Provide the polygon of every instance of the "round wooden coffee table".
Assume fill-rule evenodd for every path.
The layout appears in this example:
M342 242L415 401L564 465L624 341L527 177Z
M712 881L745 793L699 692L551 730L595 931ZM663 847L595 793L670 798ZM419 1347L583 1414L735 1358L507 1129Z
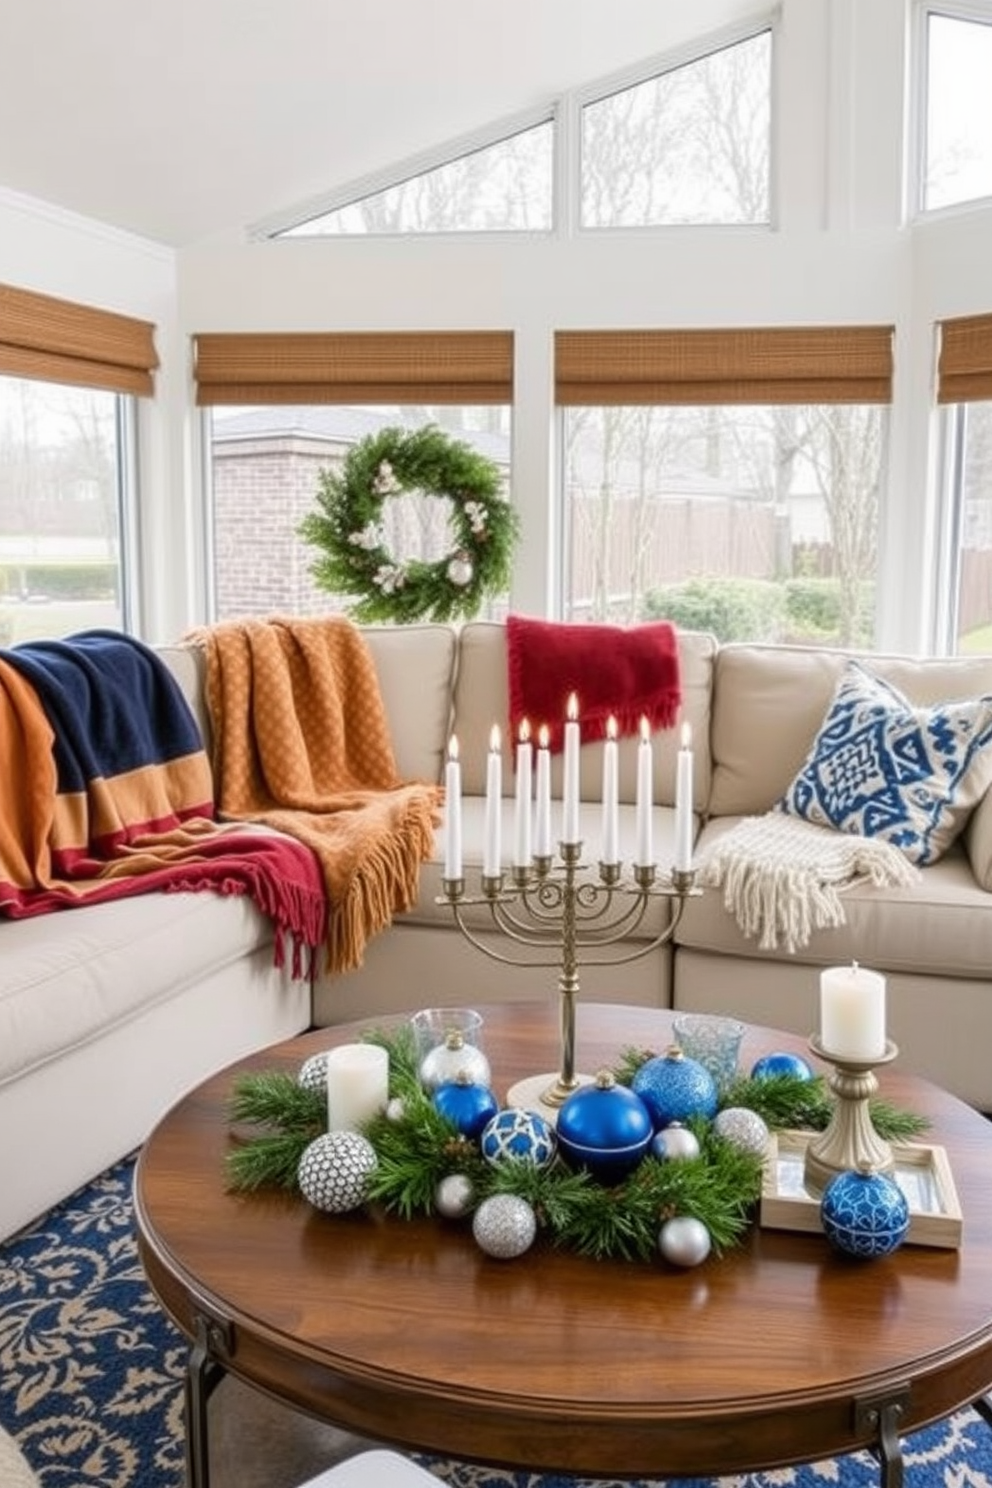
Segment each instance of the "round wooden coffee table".
M907 1245L886 1259L859 1263L834 1252L822 1236L754 1227L741 1248L687 1271L656 1263L598 1262L540 1247L512 1262L490 1259L477 1247L465 1222L390 1219L363 1211L331 1218L288 1193L238 1195L225 1191L223 1165L230 1137L226 1106L236 1073L279 1067L296 1072L308 1054L354 1039L362 1024L318 1031L265 1050L201 1084L165 1116L141 1152L134 1183L140 1254L153 1290L192 1345L186 1391L190 1481L206 1488L206 1395L224 1371L332 1424L405 1447L525 1469L604 1477L706 1475L757 1470L872 1447L893 1486L902 1478L899 1438L973 1401L988 1416L983 1396L992 1383L992 1125L964 1104L893 1065L880 1072L880 1095L930 1118L928 1140L947 1149L964 1216L962 1245L956 1250ZM497 1092L531 1073L558 1068L558 1022L551 1004L481 1008ZM586 1071L615 1063L626 1046L664 1050L672 1027L667 1011L581 1004L577 1016L577 1059ZM773 1049L807 1050L801 1039L752 1027L744 1038L742 1065Z

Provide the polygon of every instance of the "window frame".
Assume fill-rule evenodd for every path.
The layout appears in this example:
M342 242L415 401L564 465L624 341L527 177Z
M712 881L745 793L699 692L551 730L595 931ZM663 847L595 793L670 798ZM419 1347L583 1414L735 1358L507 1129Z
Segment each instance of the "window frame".
M990 26L992 22L988 9L972 0L916 0L911 23L911 49L913 60L911 71L911 92L907 133L910 146L907 179L908 216L911 221L951 218L989 206L992 201L992 186L986 195L930 208L925 203L927 168L929 97L929 23L932 16Z

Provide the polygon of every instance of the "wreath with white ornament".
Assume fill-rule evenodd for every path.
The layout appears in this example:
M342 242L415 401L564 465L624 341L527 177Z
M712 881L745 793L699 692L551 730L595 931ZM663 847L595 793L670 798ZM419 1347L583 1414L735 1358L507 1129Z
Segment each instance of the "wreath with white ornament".
M413 430L390 426L354 445L340 466L320 471L316 510L304 516L299 534L320 552L310 569L319 587L336 595L357 596L348 613L359 623L386 621L404 623L425 619L447 621L476 616L485 598L505 592L510 582L513 549L518 533L517 514L502 494L500 467L464 442L452 438L434 424ZM389 552L383 522L386 500L409 492L448 500L451 546L435 562Z

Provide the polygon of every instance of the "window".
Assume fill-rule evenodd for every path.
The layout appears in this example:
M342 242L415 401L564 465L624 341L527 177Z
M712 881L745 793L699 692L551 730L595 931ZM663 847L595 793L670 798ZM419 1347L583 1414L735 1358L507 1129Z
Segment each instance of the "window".
M430 168L419 170L378 190L365 191L291 227L274 233L278 238L326 235L520 231L549 231L552 225L554 128L550 118Z
M568 551L563 585L565 618L627 622L666 617L685 627L712 631L722 640L810 641L870 647L874 636L876 544L891 372L891 333L887 327L803 331L562 333L556 345L558 400L563 406L563 498Z
M931 210L992 196L992 88L988 85L992 72L992 18L927 8L925 12L925 137L923 153L921 209Z
M581 226L588 228L624 228L665 225L768 223L770 215L771 32L766 31L585 105L581 113Z
M940 570L942 632L934 638L938 650L956 652L992 651L992 315L947 320L940 328L940 353L938 371L938 400L943 409L941 421L943 461L941 501L943 542Z

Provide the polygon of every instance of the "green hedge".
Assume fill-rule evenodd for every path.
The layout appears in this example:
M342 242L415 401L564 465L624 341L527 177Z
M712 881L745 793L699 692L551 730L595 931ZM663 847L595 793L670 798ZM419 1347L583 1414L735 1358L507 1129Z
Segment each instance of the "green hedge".
M50 599L87 600L113 599L117 597L118 590L119 568L117 562L103 562L84 564L55 564L26 561L0 564L0 596L16 598L25 586L29 595L42 595Z
M641 611L644 619L667 619L680 628L710 632L722 642L740 641L848 644L867 648L872 645L874 593L871 584L862 585L860 608L850 635L844 633L840 584L836 578L802 578L780 581L720 577L709 579L696 579L651 590L645 597Z

